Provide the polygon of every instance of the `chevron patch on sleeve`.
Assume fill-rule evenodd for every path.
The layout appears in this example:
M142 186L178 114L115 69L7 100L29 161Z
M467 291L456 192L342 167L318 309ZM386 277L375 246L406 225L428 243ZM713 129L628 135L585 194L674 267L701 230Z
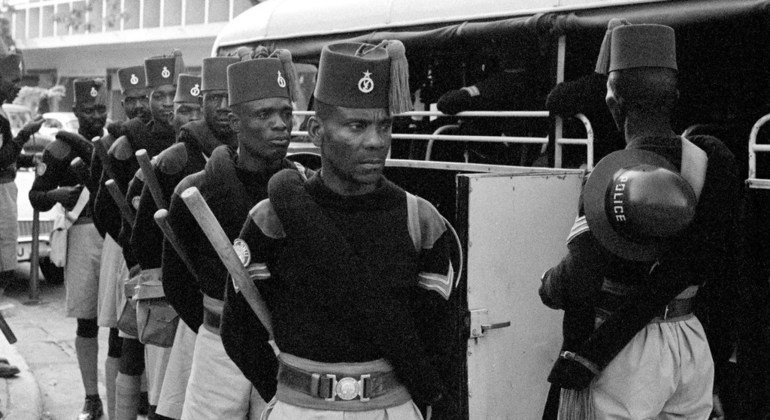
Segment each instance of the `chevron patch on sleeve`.
M451 294L453 287L452 280L454 277L454 271L450 262L447 275L435 273L420 272L418 275L418 286L429 291L434 291L440 295L446 300L448 300Z
M566 242L570 243L573 239L581 234L589 231L589 227L585 216L580 216L576 218L576 219L573 225L569 234Z

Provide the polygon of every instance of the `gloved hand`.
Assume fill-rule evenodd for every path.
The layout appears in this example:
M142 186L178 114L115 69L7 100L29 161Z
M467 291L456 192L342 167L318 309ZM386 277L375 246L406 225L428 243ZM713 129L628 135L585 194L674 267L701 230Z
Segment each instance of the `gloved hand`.
M562 388L569 389L580 390L586 388L594 377L595 373L583 364L575 360L574 357L580 357L571 352L562 352L553 367L548 377L548 381Z
M22 145L26 143L33 134L37 133L40 129L42 125L45 120L41 115L37 119L27 122L22 129L18 132L16 138L13 140L17 143Z
M117 121L112 123L108 124L106 128L109 134L115 139L116 139L125 134L125 131L123 127L123 122L119 121Z
M68 210L72 209L75 205L83 189L83 185L78 185L74 186L70 186L62 187L46 192L47 197L63 205Z
M89 166L94 147L92 143L78 134L70 132L61 129L56 135L56 138L64 142L70 146L77 156L81 158Z
M456 90L452 90L445 93L441 96L437 102L437 106L438 110L446 114L452 115L465 110L470 106L471 96L469 92L465 89L460 89Z

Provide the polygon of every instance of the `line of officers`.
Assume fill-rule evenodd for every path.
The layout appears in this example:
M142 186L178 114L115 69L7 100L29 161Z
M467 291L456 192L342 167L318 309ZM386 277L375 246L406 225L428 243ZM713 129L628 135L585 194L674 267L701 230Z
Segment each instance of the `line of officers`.
M423 418L416 400L423 408L444 397L441 378L429 362L430 345L421 340L413 314L427 304L447 312L454 274L449 255L447 226L433 205L404 191L381 176L390 143L391 115L409 110L408 71L402 43L386 41L378 45L340 43L323 48L315 96L317 116L308 123L312 140L322 149L324 177L286 158L292 127L292 102L298 97L296 75L289 51L240 48L233 56L204 58L201 77L185 74L181 52L146 59L143 65L118 70L127 120L106 125L107 88L101 79L79 79L74 82L74 111L80 123L79 133L59 132L43 154L29 198L34 208L44 212L58 203L66 210L67 243L65 272L67 316L77 318L76 350L86 396L79 420L99 419L105 412L97 387L98 329L110 328L105 366L106 410L110 419L136 419L145 376L150 407L148 418L167 419L298 418L354 411L367 418ZM273 323L264 327L228 275L228 271L181 196L190 187L196 187L248 273L259 284Z

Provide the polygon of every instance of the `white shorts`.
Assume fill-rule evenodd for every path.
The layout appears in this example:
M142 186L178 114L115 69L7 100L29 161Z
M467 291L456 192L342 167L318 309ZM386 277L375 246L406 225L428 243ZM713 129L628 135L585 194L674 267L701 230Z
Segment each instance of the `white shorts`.
M242 373L225 352L220 336L211 332L205 326L201 326L197 334L191 372L186 391L182 416L181 420L218 419L258 419L266 404L260 397L250 382Z
M17 264L17 242L19 233L18 226L18 217L17 200L18 190L15 182L0 183L0 272L16 270Z
M64 275L66 290L66 300L67 316L82 319L96 319L98 302L98 283L100 268L101 251L103 241L93 223L74 224L68 229L67 242L67 259L64 271Z
M101 327L113 328L117 327L118 312L117 297L117 293L116 289L121 276L128 273L123 273L126 265L122 253L122 249L110 235L106 233L103 243L100 266L99 281L98 324Z
M351 412L318 410L295 406L273 399L263 413L262 420L301 420L305 419L322 420L423 420L423 417L415 404L411 400L399 406L376 410Z
M183 409L185 394L192 366L193 355L197 334L182 321L180 321L176 331L164 378L156 411L157 413L166 417L177 419L181 418Z
M672 322L650 323L633 338L590 385L596 419L707 419L712 411L713 395L714 365L702 325L695 316L685 320Z

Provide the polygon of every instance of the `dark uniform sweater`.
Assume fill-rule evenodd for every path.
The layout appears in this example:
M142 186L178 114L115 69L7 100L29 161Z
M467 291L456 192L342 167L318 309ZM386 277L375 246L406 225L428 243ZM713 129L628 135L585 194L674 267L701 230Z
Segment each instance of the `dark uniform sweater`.
M29 193L30 202L34 209L41 211L46 211L52 208L57 202L46 194L59 187L82 185L89 184L90 174L79 174L73 171L70 165L75 158L79 157L85 162L91 163L90 149L87 156L84 155L85 151L71 147L57 135L56 139L47 145L43 153L42 161L38 166L37 175ZM95 195L95 191L90 191L89 202L80 213L79 218L91 217Z
M451 292L451 278L446 243L446 230L432 205L420 218L421 225L434 226L422 229L423 243L418 254L408 229L406 196L404 191L385 179L373 193L357 196L341 196L328 189L317 174L304 185L310 201L295 201L288 213L275 210L280 221L257 225L263 201L243 227L241 237L249 246L252 263L266 263L271 278L257 282L271 311L276 343L281 351L312 360L329 363L360 362L384 358L392 364L399 379L408 389L416 401L432 403L444 392L443 383L421 337L420 314L431 311L434 300L447 303L436 295L418 287L423 277L443 277ZM270 385L274 386L276 365L266 343L267 334L242 296L235 293L232 282L228 282L227 298L223 315L222 336L226 351L264 398L270 398ZM271 202L276 203L272 185L283 178L283 172L271 179ZM304 210L318 208L305 219ZM290 201L302 194L287 193ZM426 324L425 328L441 328L435 324Z
M194 271L191 275L172 247L163 245L162 284L168 301L187 325L196 333L203 320L203 294L223 301L225 284L228 275L225 267L180 196L186 187L194 186L198 188L230 240L236 238L249 211L256 203L267 197L267 182L272 173L260 172L256 173L238 169L236 152L227 146L219 146L213 152L203 171L187 177L179 184L171 198L168 218L169 224L178 237L180 246L192 262ZM281 168L296 168L289 160L281 162Z
M177 138L177 142L157 155L153 162L154 172L162 189L162 194L168 203L176 186L184 177L204 169L206 161L216 147L223 144L233 145L233 137L218 139L202 119L183 125ZM149 269L161 267L162 258L163 234L154 219L154 215L158 208L147 185L146 184L141 193L130 243L142 269Z

